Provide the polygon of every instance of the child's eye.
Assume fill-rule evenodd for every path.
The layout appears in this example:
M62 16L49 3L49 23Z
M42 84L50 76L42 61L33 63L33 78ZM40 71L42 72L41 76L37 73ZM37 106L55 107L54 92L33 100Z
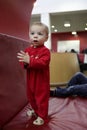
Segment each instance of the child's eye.
M38 34L39 35L43 35L40 31Z
M34 32L31 32L31 35L34 35Z

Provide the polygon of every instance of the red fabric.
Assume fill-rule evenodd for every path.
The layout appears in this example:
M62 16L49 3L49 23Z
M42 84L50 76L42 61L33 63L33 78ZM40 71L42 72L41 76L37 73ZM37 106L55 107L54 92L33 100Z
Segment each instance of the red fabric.
M78 54L79 61L82 63L84 63L84 54L80 53L81 54Z
M42 117L45 120L47 118L48 112L48 108L49 92L50 88L49 77L49 69L50 57L50 53L49 49L48 49L44 46L36 47L35 49L32 45L31 47L27 48L25 51L29 53L30 57L30 63L27 67L27 80L28 88L27 86L28 93L27 91L29 101L33 109L34 109L38 116Z
M33 5L36 0L0 0L0 33L2 33L17 37L17 38L21 38L27 40L29 40L29 27L30 23L31 13L33 6Z
M24 108L10 123L3 128L3 130L87 130L87 99L83 98L75 97L77 98L64 98L66 99L60 98L50 98L49 103L49 121L48 123L41 126L37 126L32 124L32 122L34 119L35 118L31 118L26 116L26 112L30 106L29 105Z
M26 75L24 70L20 67L17 57L17 52L19 52L19 50L24 50L27 46L28 44L29 43L20 39L16 39L15 37L11 37L4 34L0 34L0 54L1 52L0 59L0 126L4 125L7 122L21 109L24 107L27 102L26 89Z

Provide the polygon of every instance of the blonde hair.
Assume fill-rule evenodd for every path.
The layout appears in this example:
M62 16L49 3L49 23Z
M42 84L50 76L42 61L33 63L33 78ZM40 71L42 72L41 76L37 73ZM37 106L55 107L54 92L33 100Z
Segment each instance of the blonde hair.
M48 26L43 23L39 22L35 22L31 24L31 28L34 24L35 25L43 26L48 36L49 32Z

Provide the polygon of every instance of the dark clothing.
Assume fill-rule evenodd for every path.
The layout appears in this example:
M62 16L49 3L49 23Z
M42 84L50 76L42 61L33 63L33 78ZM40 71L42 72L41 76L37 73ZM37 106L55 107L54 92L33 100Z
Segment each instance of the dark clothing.
M57 97L61 97L76 96L87 97L87 78L83 73L79 72L75 74L68 83L68 86L66 88L62 88L58 87L54 90L51 90L50 92L50 96L54 97L52 96Z

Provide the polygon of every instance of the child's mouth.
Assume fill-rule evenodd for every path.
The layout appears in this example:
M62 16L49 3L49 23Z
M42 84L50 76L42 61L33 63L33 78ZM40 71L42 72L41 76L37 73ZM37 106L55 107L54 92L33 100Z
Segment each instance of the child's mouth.
M34 40L33 42L38 42L38 40Z

